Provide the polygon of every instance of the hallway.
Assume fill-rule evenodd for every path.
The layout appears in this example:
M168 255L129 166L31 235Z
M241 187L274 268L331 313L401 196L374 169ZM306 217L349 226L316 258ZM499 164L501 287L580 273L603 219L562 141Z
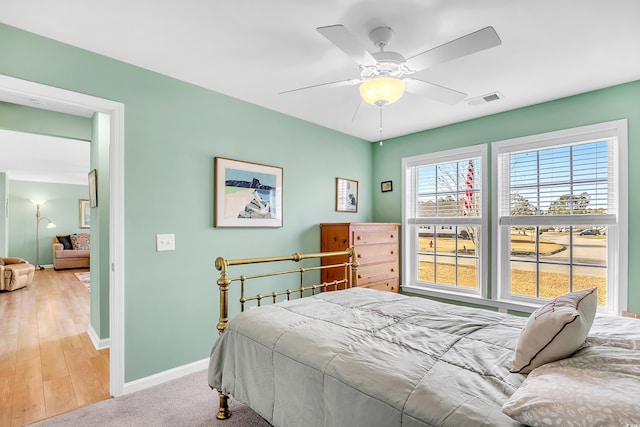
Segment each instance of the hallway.
M109 349L96 351L87 333L90 312L89 292L73 273L86 270L57 271L47 269L36 272L33 284L13 292L0 293L0 317L2 324L0 331L0 427L21 426L109 398Z

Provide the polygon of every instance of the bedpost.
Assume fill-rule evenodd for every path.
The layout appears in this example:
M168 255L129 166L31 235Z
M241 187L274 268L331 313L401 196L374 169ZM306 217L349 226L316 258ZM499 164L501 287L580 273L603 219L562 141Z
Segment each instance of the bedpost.
M221 335L227 327L228 319L228 291L231 280L227 276L227 270L228 264L223 258L219 257L215 261L215 268L221 272L217 283L219 287L220 297L220 308L219 321L216 327Z
M216 416L217 419L222 420L228 419L231 415L231 413L228 408L228 396L227 396L221 392L219 392L219 409Z
M219 257L215 261L215 268L221 272L217 283L219 287L220 297L220 311L219 320L217 327L219 334L222 334L226 328L228 323L228 291L231 281L227 276L227 272L228 264L223 258ZM228 406L228 396L219 391L219 408L215 418L221 420L225 420L231 416Z
M358 278L357 272L359 264L357 260L357 253L355 249L356 248L347 248L347 252L350 252L351 260L351 287L357 287L357 276Z

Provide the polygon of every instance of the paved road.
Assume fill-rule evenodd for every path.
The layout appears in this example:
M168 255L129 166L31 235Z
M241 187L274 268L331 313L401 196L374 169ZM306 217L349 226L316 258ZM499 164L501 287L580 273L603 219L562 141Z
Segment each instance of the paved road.
M606 265L607 240L602 238L584 237L573 234L573 264L586 264L605 267ZM569 242L570 238L569 233L562 233L549 232L541 234L541 237L552 242L564 245L567 249L551 255L541 256L540 262L545 262L543 270L549 272L568 273L568 266L570 258ZM602 277L606 276L606 269L599 267L592 267L574 266L574 274ZM512 267L525 270L535 270L535 264L530 262L519 262ZM526 256L515 256L511 258L515 261L535 261L535 256L530 255ZM475 265L475 259L459 257L458 262L463 265ZM455 263L455 257L438 257L438 262L449 263ZM432 256L420 256L420 261L433 261Z
M607 240L600 238L586 237L575 235L571 236L567 233L552 233L543 233L541 237L552 242L564 245L567 249L551 255L541 256L540 261L547 263L557 263L561 265L547 264L543 267L545 271L553 272L568 273L567 264L569 264L571 253L569 243L571 237L573 240L573 264L586 264L600 267L592 267L574 266L574 274L603 277L606 275L606 269L601 267L606 267L607 253ZM535 256L523 256L513 257L514 260L535 260ZM518 263L518 268L525 269L528 265L532 270L534 265L529 263Z

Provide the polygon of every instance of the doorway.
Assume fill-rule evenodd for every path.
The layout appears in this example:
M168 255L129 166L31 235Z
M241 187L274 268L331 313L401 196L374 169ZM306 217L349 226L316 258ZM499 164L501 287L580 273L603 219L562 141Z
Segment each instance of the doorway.
M102 113L109 118L109 198L110 202L109 217L109 299L110 361L109 366L110 394L115 397L122 395L124 388L124 176L124 105L113 101L52 87L7 76L0 75L0 99L19 104L30 99L40 100L47 109L73 114Z

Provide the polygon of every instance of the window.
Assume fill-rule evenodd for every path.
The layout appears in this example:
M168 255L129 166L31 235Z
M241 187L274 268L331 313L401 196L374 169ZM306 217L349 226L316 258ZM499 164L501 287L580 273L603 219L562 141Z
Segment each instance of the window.
M486 244L484 236L486 228L484 194L482 188L486 166L486 144L403 159L403 225L403 261L405 275L404 288L419 293L448 293L473 297L486 296L483 261L483 252Z
M627 185L626 162L627 129L626 120L622 120L545 134L494 143L492 147L493 155L494 203L493 207L494 245L497 249L493 271L499 285L498 296L500 300L521 303L539 303L543 300L577 290L594 287L598 288L599 307L602 311L615 312L626 306L627 238Z

